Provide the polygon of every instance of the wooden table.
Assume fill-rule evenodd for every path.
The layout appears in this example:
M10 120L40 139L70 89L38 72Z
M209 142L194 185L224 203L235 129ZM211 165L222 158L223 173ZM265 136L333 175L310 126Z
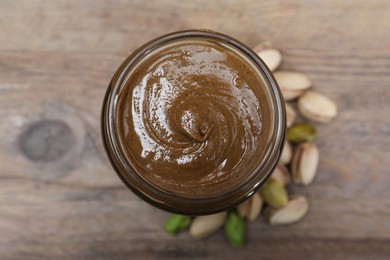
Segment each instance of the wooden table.
M89 0L85 1L1 0L0 8L0 259L153 259L157 258L268 259L390 259L390 253L390 10L390 1L342 1L303 0L299 1L266 0L262 1L124 1ZM208 28L228 34L252 46L263 40L269 40L282 50L284 57L282 68L304 72L313 80L315 89L333 98L339 106L339 115L333 123L320 126L317 140L321 153L318 177L310 187L292 187L292 192L307 195L312 206L304 220L291 226L269 227L262 218L248 226L248 245L240 250L230 248L222 232L201 241L195 241L186 233L171 238L162 228L168 214L150 206L128 191L113 172L102 148L99 129L100 108L104 92L116 68L129 53L143 43L164 33L188 28Z

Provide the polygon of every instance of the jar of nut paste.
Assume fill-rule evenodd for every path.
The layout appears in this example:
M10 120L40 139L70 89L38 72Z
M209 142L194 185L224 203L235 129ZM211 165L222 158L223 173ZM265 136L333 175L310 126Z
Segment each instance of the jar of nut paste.
M130 190L149 203L167 211L190 215L201 215L214 213L232 208L256 192L270 175L278 160L283 146L285 133L285 115L283 98L272 74L262 60L251 50L243 44L229 36L206 30L192 30L177 32L162 36L145 44L131 54L116 71L105 95L102 110L102 135L107 154L117 174Z

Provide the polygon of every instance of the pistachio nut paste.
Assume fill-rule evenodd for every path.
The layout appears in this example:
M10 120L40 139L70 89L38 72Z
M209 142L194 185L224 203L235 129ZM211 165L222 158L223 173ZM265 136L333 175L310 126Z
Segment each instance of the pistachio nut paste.
M250 61L239 56L228 47L206 40L194 40L170 44L152 52L144 58L126 81L126 85L119 99L118 120L119 137L126 153L126 157L135 172L148 182L160 189L175 195L191 197L208 197L213 194L217 195L233 189L241 182L255 172L267 149L266 145L272 123L270 113L270 104L265 91L263 81Z

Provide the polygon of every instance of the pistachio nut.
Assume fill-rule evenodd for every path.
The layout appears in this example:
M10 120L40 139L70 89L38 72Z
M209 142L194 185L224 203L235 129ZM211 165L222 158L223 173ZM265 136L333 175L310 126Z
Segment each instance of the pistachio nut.
M310 141L314 140L316 132L316 128L311 124L307 123L300 123L294 125L287 129L287 132L286 136L287 140L288 140L294 143L300 143L306 141Z
M285 207L279 209L271 208L267 208L266 215L268 220L271 225L277 225L290 224L298 221L303 218L303 217L307 212L309 208L309 204L307 199L303 196L299 195L292 195L288 203Z
M286 112L286 121L287 127L291 127L294 123L296 119L296 113L294 109L290 104L286 103L285 102Z
M285 206L288 202L288 195L286 190L283 185L276 180L272 178L269 178L264 185L260 188L259 192L263 201L267 203L269 205L275 208L280 208Z
M228 215L225 222L224 227L225 236L226 236L230 244L234 247L243 247L245 243L246 237L246 230L245 223L242 217L235 211L231 211Z
M266 49L270 49L274 47L273 46L272 42L268 41L264 41L260 43L253 48L253 50L256 54L257 53Z
M272 48L268 49L263 49L256 52L259 57L261 58L271 71L275 71L280 65L282 60L282 55L280 51L276 49Z
M292 153L292 148L290 143L287 139L284 144L283 150L279 160L282 164L289 164L292 158L293 152Z
M208 236L212 234L221 228L224 224L227 213L225 212L220 212L220 213L209 215L195 217L193 221L192 222L190 229L190 235L194 237L194 238L201 239Z
M300 144L297 148L294 154L292 161L292 174L294 182L301 184L306 185L310 184L313 180L316 174L319 162L319 150L316 144L312 142L306 142Z
M181 231L186 229L190 226L191 222L191 218L188 216L176 214L171 214L167 221L165 225L165 229L168 233L173 234L175 234Z
M329 98L317 92L309 91L299 98L298 103L298 107L303 116L311 120L318 122L328 122L332 120L337 114L337 107L335 103Z
M288 71L278 71L274 73L275 78L278 83L279 86L286 101L295 99L296 98L302 95L306 90L310 88L312 84L309 78L304 74L296 72Z
M250 202L251 198L250 198L246 200L237 206L237 211L239 215L243 218L246 218L250 209Z
M250 221L254 221L259 215L261 211L263 205L263 201L258 193L255 193L248 199L239 205L238 205L237 209L238 213L242 218L246 218Z
M284 186L286 186L290 184L291 182L291 177L289 172L287 168L282 164L278 164L275 168L271 176L271 178L275 179L277 181Z

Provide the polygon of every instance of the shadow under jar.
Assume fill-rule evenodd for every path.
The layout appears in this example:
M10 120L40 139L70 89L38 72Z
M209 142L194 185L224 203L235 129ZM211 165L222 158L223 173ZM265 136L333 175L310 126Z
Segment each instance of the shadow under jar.
M214 213L232 208L253 194L262 184L271 173L279 158L283 146L285 131L285 115L283 98L272 74L262 60L246 46L233 38L219 33L204 30L179 31L162 36L145 44L130 55L117 70L107 90L102 109L102 131L103 141L109 158L117 174L130 189L144 200L164 210L189 215L201 215Z

